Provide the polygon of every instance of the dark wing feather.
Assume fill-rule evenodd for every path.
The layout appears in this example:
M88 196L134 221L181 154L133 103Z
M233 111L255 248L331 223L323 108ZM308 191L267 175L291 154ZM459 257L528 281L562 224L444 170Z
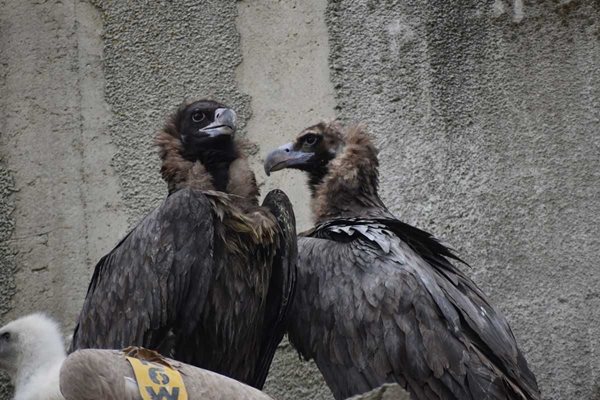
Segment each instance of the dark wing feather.
M267 194L262 206L270 211L276 219L278 228L277 241L277 249L273 258L272 271L267 299L263 332L265 332L261 345L253 386L259 388L263 387L275 352L284 335L286 328L286 320L296 281L297 243L295 217L291 203L283 191L279 190L273 190Z
M205 300L212 269L213 217L209 200L202 193L186 189L174 193L165 199L163 203L149 214L108 254L102 258L96 266L74 334L71 350L82 348L121 348L132 345L144 346L153 349L159 348L171 330L176 329L180 320L192 328L198 323L201 309ZM179 315L182 309L196 311Z
M314 359L337 399L367 391L385 382L396 381L410 390L415 399L540 399L534 376L529 370L504 317L493 310L477 286L447 260L449 251L428 235L415 234L412 229L402 230L404 226L379 220L348 220L328 221L310 232L311 238L299 238L298 278L289 331L290 340L304 357Z
M467 324L463 329L469 331L469 337L477 346L484 356L491 360L500 371L512 380L518 383L521 388L533 398L539 391L535 377L528 367L525 358L517 346L516 340L504 316L496 311L488 301L483 292L461 271L449 262L448 258L452 258L462 261L429 234L400 221L387 219L377 221L385 225L419 254L437 271L443 274L438 281L453 305L461 310L461 315ZM420 231L421 235L416 235L414 231Z

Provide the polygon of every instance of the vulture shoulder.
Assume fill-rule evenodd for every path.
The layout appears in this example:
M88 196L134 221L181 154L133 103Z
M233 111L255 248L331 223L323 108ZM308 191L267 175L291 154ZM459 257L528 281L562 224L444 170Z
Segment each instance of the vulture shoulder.
M315 360L337 400L354 394L365 392L386 382L397 382L410 390L417 398L446 399L540 399L537 384L504 317L494 309L474 283L447 259L456 257L427 233L393 219L357 219L347 218L321 223L299 239L298 275L296 297L288 333L293 344L304 357Z
M185 319L188 327L198 323L198 314L192 311L202 309L205 300L212 267L212 247L214 231L214 215L211 201L202 191L191 189L182 189L169 196L118 243L116 247L99 261L95 268L73 338L71 349L92 347L105 348L120 348L137 344L152 348L159 348L179 319ZM113 315L115 309L120 315Z

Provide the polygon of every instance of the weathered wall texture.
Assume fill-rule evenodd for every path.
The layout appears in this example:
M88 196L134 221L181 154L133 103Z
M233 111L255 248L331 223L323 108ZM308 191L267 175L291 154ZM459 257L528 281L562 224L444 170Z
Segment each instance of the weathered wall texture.
M450 243L474 268L469 272L496 304L506 313L541 385L546 399L591 399L600 394L600 310L600 239L600 110L598 100L600 88L600 11L598 2L541 2L537 4L472 1L451 2L391 1L341 1L330 4L327 15L330 28L332 78L337 91L338 113L344 120L366 120L377 137L383 169L382 186L385 199L399 217L434 232Z
M60 1L0 0L0 311L3 321L33 310L45 310L63 321L66 333L73 327L93 266L136 221L165 195L151 138L172 109L186 98L215 97L237 108L244 134L259 145L251 161L264 191L280 186L293 197L301 228L310 224L303 177L292 172L279 174L266 182L260 163L269 148L282 143L306 125L336 116L348 121L367 121L381 149L383 195L400 218L432 231L452 245L474 268L468 271L508 317L548 399L597 399L600 391L600 130L600 6L597 1L555 0L532 2L500 0L478 1L351 0L155 1L64 0ZM330 399L314 366L301 364L288 343L281 345L266 391L281 399Z
M1 124L0 151L7 172L2 179L3 185L9 185L3 192L3 201L9 201L15 208L2 215L11 221L12 232L6 243L16 256L14 265L3 258L3 275L12 276L5 269L15 268L13 278L17 286L13 296L2 297L2 311L8 306L12 309L6 317L12 317L35 310L48 310L62 317L70 328L79 311L81 300L86 291L89 273L94 263L126 228L120 210L120 190L118 180L110 165L114 150L104 130L110 115L102 97L104 83L101 60L102 44L100 37L102 22L96 10L87 3L70 1L39 3L6 1L0 13L2 68Z

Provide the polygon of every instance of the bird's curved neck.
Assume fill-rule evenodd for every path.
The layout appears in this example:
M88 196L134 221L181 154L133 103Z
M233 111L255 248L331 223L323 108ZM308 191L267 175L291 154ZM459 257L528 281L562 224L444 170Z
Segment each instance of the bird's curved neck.
M162 161L161 172L163 178L168 184L169 194L184 188L191 188L201 190L217 190L236 195L235 203L241 205L248 204L253 205L258 203L259 192L254 175L250 169L246 158L242 150L247 144L242 140L230 141L208 151L203 151L193 155L184 151L183 146L179 138L164 130L157 135L155 142L159 149L159 154Z
M387 216L389 212L380 198L378 192L378 165L377 152L368 135L361 127L355 127L346 134L344 149L336 158L329 162L326 173L322 176L309 174L309 186L311 187L312 197L311 205L316 223L332 218L349 217L362 217Z
M225 191L229 180L229 168L238 156L233 140L222 143L219 147L206 151L185 150L180 139L164 129L156 137L155 142L159 149L159 154L162 161L161 174L168 185L169 193L188 187L201 190L218 190Z

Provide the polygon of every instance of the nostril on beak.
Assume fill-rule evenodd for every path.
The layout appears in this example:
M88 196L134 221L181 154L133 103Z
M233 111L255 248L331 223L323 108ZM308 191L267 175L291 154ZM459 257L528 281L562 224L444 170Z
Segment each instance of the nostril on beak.
M221 116L222 115L221 112L217 112L215 116L216 119L219 119Z

